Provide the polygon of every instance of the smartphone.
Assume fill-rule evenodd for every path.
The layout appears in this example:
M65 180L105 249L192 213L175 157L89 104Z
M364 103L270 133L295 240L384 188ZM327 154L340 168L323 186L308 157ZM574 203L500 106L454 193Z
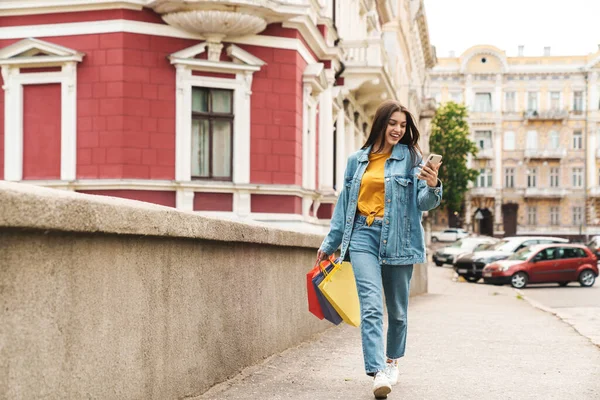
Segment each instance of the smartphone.
M425 166L427 163L431 163L432 166L435 166L441 162L443 156L436 154L431 153L427 158L427 159L424 164Z

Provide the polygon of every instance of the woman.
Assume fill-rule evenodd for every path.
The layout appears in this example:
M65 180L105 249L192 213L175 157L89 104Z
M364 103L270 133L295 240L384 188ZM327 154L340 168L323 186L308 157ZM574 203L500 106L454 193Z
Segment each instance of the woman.
M349 157L345 173L345 183L335 208L330 230L317 253L318 261L325 259L341 246L341 257L346 258L348 251L354 271L360 303L362 344L366 374L374 377L373 392L376 398L386 398L398 378L398 361L405 353L409 286L414 264L426 262L423 228L421 222L422 212L438 207L442 197L442 186L436 175L441 164L420 166L422 158L418 143L419 133L412 117L408 110L396 101L385 101L377 109L370 134L364 146ZM384 355L383 310L383 290L388 313L387 349Z

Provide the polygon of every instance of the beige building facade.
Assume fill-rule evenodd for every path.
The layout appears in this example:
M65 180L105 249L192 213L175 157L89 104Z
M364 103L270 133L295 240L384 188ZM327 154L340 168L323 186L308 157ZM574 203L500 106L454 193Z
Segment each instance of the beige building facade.
M440 58L430 77L429 94L438 103L453 101L466 104L469 111L470 134L479 149L477 156L469 157L468 164L481 173L468 192L462 222L467 229L480 233L498 236L540 234L576 237L600 233L600 48L593 54L577 56L551 56L551 48L543 48L543 56L524 56L521 46L517 57L508 57L504 51L493 46L481 45L470 48L458 57ZM443 215L438 215L436 225L447 223Z

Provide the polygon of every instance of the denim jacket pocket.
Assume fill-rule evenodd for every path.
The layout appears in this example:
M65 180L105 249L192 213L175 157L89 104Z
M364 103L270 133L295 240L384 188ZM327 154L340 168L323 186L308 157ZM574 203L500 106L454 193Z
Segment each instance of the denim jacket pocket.
M399 185L397 188L397 198L404 204L408 202L409 197L412 190L413 183L412 179L400 176L395 176L394 178L395 182Z

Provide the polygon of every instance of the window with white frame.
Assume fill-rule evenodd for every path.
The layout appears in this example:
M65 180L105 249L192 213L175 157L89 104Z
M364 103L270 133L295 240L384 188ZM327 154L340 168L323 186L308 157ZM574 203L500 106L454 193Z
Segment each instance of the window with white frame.
M234 110L233 103L233 90L228 90L197 87L192 87L192 140L191 171L192 178L205 178L219 180L232 180L232 169L233 163L232 159Z
M515 112L516 110L516 92L512 91L508 92L505 92L505 111L508 112Z
M77 99L78 95L77 74L78 65L86 54L53 43L29 37L0 49L0 68L2 72L4 104L4 174L0 179L11 181L20 181L27 178L24 173L24 110L23 93L27 85L60 84L61 92L60 100L61 115L58 116L60 123L60 181L74 181L77 177ZM47 67L57 70L51 71L43 71Z
M573 134L572 148L578 150L582 149L583 145L583 138L582 131L574 131Z
M487 92L488 93L476 93L475 96L475 102L473 110L476 112L491 112L492 110L492 98L491 93Z
M551 131L549 134L549 147L554 150L559 149L560 143L560 135L558 131Z
M529 206L527 209L527 215L528 225L537 225L537 207L533 206Z
M492 187L492 170L483 168L479 170L480 173L475 183L475 187L485 188L488 187Z
M573 96L573 111L579 112L583 111L583 91L574 91Z
M505 188L514 188L514 181L515 169L511 167L512 168L505 168Z
M537 169L536 167L532 167L527 170L527 187L529 188L533 188L537 187Z
M538 148L537 131L533 130L531 130L527 132L526 143L526 149L530 150L534 150Z
M583 221L583 207L579 206L575 206L577 207L573 207L572 212L573 210L573 224L576 226L582 225Z
M492 147L492 132L490 131L476 131L474 137L475 135L475 140L476 144L480 150L489 149Z
M538 92L528 92L527 103L527 111L537 111L538 109Z
M554 207L550 207L550 225L555 226L559 225L560 223L560 211L559 207L553 206Z
M557 167L554 167L550 168L550 187L555 187L553 188L559 187L559 168Z
M505 131L504 134L504 150L515 150L516 146L515 136L515 132L511 131Z
M579 167L577 167L572 169L572 186L576 188L579 188L583 187L583 168Z
M550 92L550 109L553 110L559 110L561 106L560 104L561 102L561 93L558 91L554 91Z

